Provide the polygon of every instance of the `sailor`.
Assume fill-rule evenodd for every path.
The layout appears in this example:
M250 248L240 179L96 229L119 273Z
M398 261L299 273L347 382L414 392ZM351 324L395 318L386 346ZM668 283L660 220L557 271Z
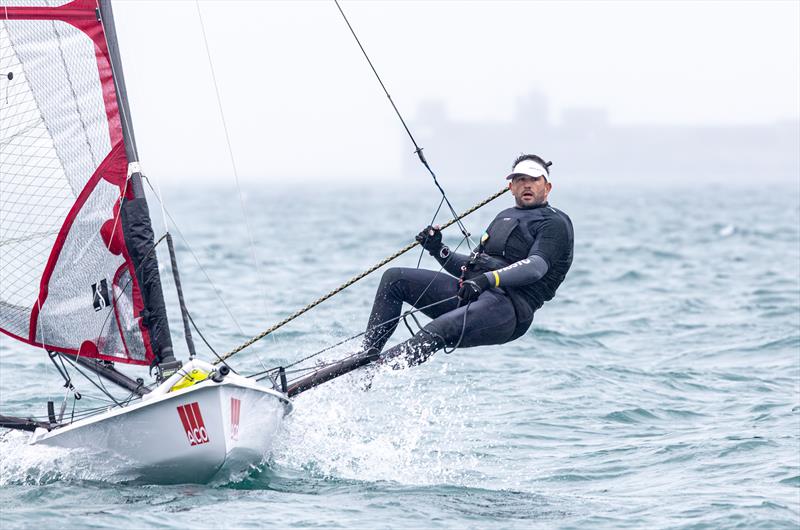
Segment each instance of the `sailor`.
M547 203L552 186L549 163L537 155L523 154L514 161L511 174L506 177L517 205L500 212L482 235L479 246L469 255L452 252L442 241L442 235L439 226L427 226L416 239L440 264L443 270L437 271L413 268L391 268L384 273L377 291L364 340L364 349L369 356L398 365L401 359L411 365L421 364L439 349L501 344L520 338L531 325L535 311L552 298L568 272L573 258L573 228L569 216ZM404 302L418 308L432 320L409 339L382 353L383 348L398 324Z

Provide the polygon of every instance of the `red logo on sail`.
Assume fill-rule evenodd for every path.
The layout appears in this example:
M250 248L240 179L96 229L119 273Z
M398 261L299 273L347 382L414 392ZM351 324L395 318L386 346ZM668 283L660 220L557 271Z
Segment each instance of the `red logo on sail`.
M177 410L191 447L209 442L209 437L197 401L189 404L178 406Z
M232 440L238 440L241 403L239 399L235 398L231 398L231 436L230 434Z

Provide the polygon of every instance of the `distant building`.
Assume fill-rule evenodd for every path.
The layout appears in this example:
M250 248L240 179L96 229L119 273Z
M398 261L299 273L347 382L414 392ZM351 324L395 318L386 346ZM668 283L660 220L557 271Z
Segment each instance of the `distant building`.
M722 182L728 179L742 180L751 175L761 181L800 182L800 119L769 124L732 126L671 126L655 125L615 126L609 123L607 114L603 109L587 108L571 109L563 112L557 125L550 120L547 101L542 95L534 94L520 102L515 118L509 122L463 122L450 119L442 102L429 102L419 107L415 127L420 132L418 138L438 176L453 178L472 178L494 177L507 171L516 154L524 152L538 153L554 161L554 171L582 181L609 178L626 181L696 180ZM422 170L415 157L403 156L403 175Z

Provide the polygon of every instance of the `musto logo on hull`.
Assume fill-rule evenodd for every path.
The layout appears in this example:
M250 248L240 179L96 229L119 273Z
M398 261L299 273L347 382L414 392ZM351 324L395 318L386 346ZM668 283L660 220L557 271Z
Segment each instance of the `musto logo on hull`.
M231 398L231 432L230 436L232 440L238 440L239 430L239 425L241 406L241 401L236 398Z
M191 446L209 443L209 438L199 406L198 402L194 402L189 404L178 406L177 410Z

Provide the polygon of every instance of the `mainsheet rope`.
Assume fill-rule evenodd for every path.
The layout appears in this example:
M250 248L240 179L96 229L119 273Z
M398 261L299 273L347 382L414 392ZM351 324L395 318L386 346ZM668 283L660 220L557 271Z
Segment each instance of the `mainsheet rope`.
M374 265L368 269L351 278L347 281L338 287L290 315L266 330L234 349L222 356L218 362L222 362L246 348L325 301L405 253L419 245L419 242L414 241ZM470 214L507 192L509 188L503 188L454 218L445 223L441 228L443 230L458 222L463 218Z

